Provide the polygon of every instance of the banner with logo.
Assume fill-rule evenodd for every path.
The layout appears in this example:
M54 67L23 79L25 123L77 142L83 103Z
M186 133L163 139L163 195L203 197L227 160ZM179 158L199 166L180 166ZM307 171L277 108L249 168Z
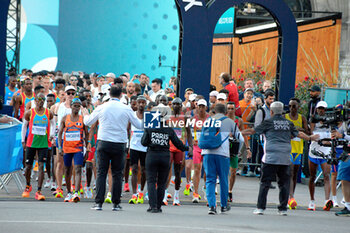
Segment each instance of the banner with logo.
M1 147L0 158L0 175L1 175L15 171L20 170L22 167L23 154L23 150L21 142L21 132L22 124L16 125L5 125L7 126L5 129L4 125L1 125L0 130L0 143Z

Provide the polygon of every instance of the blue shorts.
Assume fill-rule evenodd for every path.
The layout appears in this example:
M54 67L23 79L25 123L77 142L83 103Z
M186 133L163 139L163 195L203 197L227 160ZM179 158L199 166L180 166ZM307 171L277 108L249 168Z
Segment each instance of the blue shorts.
M291 153L290 156L291 160L293 165L301 165L302 154L296 153Z
M309 156L309 160L313 163L319 165L320 165L327 162L327 160L326 159L318 158L313 158Z
M337 165L331 165L331 173L338 172L339 164ZM341 148L336 148L336 156L338 159L343 152L343 149Z
M339 166L337 180L342 180L349 181L350 183L350 160L349 160L346 162L341 161L339 164Z
M60 146L58 144L58 138L56 136L56 147L59 148ZM62 148L63 146L63 141L62 139L61 146Z
M83 152L78 152L76 153L70 153L64 154L63 158L64 160L64 166L69 167L73 166L72 165L72 161L74 157L74 165L80 165L82 166L84 162L84 157Z

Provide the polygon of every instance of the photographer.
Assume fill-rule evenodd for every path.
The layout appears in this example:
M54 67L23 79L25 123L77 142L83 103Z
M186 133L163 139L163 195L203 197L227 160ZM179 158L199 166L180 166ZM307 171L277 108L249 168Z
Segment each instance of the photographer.
M334 214L337 216L350 216L350 160L349 160L345 162L341 161L339 165L337 179L342 181L341 182L342 186L342 190L345 202L345 208L338 212ZM348 141L350 141L350 129L349 131L350 124L350 120L346 121L348 122L344 122L342 126L336 131L332 131L332 139L337 138L343 138ZM349 101L348 103L348 108L349 106Z
M315 152L316 151L320 152L326 155L330 154L332 148L319 145L318 142L312 142L310 146L309 155L309 169L310 173L309 186L310 198L311 198L308 209L309 210L315 211L316 209L314 194L315 192L315 183L317 172L318 165L320 165L323 173L324 180L325 200L325 204L322 210L329 211L333 207L333 203L330 199L330 175L331 165L327 164L327 160L322 157L318 156ZM310 126L310 130L311 134L318 134L320 137L320 139L330 138L331 126L325 125L322 121L318 121L317 118L325 117L325 111L328 106L325 101L319 101L316 106L316 115L311 120Z

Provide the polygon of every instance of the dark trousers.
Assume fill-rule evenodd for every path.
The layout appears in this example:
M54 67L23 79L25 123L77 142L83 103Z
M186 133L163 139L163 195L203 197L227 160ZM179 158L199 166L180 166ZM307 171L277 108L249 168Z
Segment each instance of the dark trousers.
M281 165L267 164L263 163L262 166L259 193L257 207L259 209L265 209L266 207L267 197L271 182L275 179L276 175L278 179L279 193L279 198L280 204L278 207L279 210L286 210L288 201L290 186L290 165Z
M96 195L95 200L96 204L97 203L103 204L105 196L106 186L106 179L109 167L111 163L112 179L113 177L112 188L112 200L113 204L119 204L121 195L122 187L122 179L124 166L125 156L125 143L116 143L104 141L99 141L97 148L97 158L98 156L97 165Z
M148 151L146 158L146 172L148 192L149 200L149 204L151 208L161 208L167 181L169 173L170 163L170 152L156 152ZM155 187L157 183L157 188Z

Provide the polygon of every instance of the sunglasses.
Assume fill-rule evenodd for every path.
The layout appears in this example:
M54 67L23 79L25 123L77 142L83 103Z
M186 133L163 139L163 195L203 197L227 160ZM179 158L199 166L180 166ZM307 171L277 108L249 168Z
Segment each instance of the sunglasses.
M67 92L67 95L75 95L75 92Z
M227 110L235 110L235 108L227 108Z

